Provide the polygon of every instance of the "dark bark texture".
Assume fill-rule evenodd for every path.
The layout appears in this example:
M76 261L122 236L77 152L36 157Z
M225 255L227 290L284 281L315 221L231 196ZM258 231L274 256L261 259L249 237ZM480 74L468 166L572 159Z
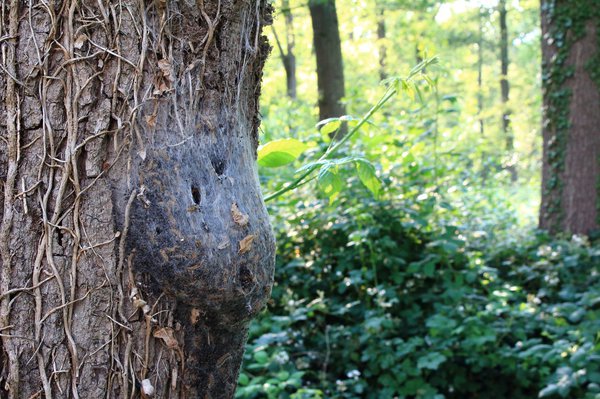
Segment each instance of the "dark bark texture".
M2 263L0 286L0 398L232 398L235 389L249 321L263 308L271 289L274 264L274 241L258 184L256 162L259 90L263 64L270 48L260 31L271 19L271 9L264 1L218 0L177 1L153 0L73 0L38 2L13 0L2 2L0 29L3 68L0 74L0 146L1 206L0 251Z
M543 138L544 143L542 199L540 214L540 227L554 233L561 232L588 234L598 228L598 185L600 181L600 88L593 78L594 68L590 68L593 58L598 56L598 19L590 18L582 24L582 34L575 36L573 31L565 31L558 36L564 38L569 47L564 59L561 51L566 44L554 40L558 19L553 19L552 15L572 6L567 2L554 2L544 1L542 7L542 28L543 36L542 49L544 65L544 115ZM597 11L585 8L584 16ZM594 75L598 76L597 65Z
M316 59L318 82L318 94L319 114L320 120L345 115L346 111L342 100L345 94L344 83L343 61L336 9L335 0L309 0L309 6L313 30L313 40Z

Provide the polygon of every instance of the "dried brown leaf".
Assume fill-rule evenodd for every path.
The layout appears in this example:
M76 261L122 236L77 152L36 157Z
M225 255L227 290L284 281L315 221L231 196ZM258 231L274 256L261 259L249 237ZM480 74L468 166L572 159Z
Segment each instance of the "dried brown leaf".
M75 49L81 49L85 43L88 39L87 35L83 34L80 34L76 39L73 45Z
M253 242L257 235L251 234L243 238L239 243L239 253L242 254L247 252L250 251Z
M158 61L158 66L161 71L163 75L168 81L173 82L174 82L174 78L172 72L172 67L171 63L167 60L166 59L162 59Z
M142 299L136 297L136 298L133 299L133 305L137 308L141 308L143 307L148 303Z
M145 120L147 124L150 128L154 128L156 125L157 114L153 114L151 115L147 116L146 115Z
M170 349L179 349L178 343L174 336L174 330L169 327L163 327L154 331L153 335L155 338L162 339L167 347Z
M231 206L231 211L232 217L235 223L241 227L243 227L247 225L249 221L249 216L246 214L242 213L239 209L237 205L238 204L234 202Z

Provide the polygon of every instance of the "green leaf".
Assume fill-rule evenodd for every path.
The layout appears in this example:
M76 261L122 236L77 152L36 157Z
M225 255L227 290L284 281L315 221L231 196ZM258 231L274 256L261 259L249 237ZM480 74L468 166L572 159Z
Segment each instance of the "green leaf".
M331 204L339 194L343 186L343 182L341 178L337 173L337 169L328 164L323 166L319 172L318 177L318 185L321 190L328 197Z
M437 370L440 364L446 361L447 358L442 354L438 352L431 352L422 357L419 358L417 362L417 367L420 369L424 369Z
M284 382L288 380L290 376L290 373L287 371L283 370L283 371L278 372L276 376L278 380Z
M330 118L324 120L318 123L321 123L326 122L322 125L321 130L321 135L328 138L330 134L334 132L339 129L342 124L342 121L338 118Z
M244 386L248 384L250 380L249 381L249 377L244 373L240 373L238 381L239 385Z
M424 265L423 272L425 276L429 277L433 277L435 273L435 263L433 262L429 262Z
M369 162L363 159L357 159L355 163L358 176L361 181L373 194L377 199L379 196L381 186L381 182L376 175L374 166Z
M427 319L426 326L433 330L442 331L449 331L457 326L457 322L454 320L445 316L439 314L435 314L435 315ZM430 331L430 334L436 332L434 331Z
M550 384L540 391L538 395L538 398L542 398L546 397L551 396L558 392L559 389L558 385L554 384Z
M258 162L260 166L267 167L279 167L290 163L297 159L306 149L307 145L296 139L282 139L269 142L259 148L258 153Z
M256 362L263 365L269 362L269 358L268 354L264 351L259 351L255 353L254 353L253 357Z
M413 81L403 81L403 90L406 92L410 99L414 101L416 97L416 87Z

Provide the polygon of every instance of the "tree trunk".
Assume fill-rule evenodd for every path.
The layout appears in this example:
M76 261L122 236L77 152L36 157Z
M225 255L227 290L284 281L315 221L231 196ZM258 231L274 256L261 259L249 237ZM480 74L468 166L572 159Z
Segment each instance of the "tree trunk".
M600 13L594 0L587 0L572 4L566 1L547 1L542 2L542 36L544 104L543 135L544 146L542 190L542 202L540 212L540 227L553 233L560 232L587 234L598 228L599 209L598 186L600 179L600 59L598 38L600 21Z
M484 13L485 9L482 5L478 11L478 32L477 47L478 51L477 72L477 114L480 138L485 141L485 122L483 114L484 106L483 79L484 53L484 25L485 17ZM483 150L481 153L481 182L483 186L485 186L490 174L490 163L488 151Z
M477 43L478 55L477 69L478 73L477 78L478 89L477 94L477 112L480 134L481 137L484 137L484 120L482 115L483 111L483 67L484 63L483 52L483 21L484 23L483 7L480 7L478 14L478 39Z
M297 98L296 62L296 58L294 53L295 43L295 37L293 25L293 16L290 7L289 0L283 0L281 10L285 18L286 36L286 51L283 47L275 30L273 29L276 42L284 68L286 75L286 92L289 98L293 99Z
M509 61L508 50L508 40L507 17L506 0L500 0L498 6L500 26L500 46L501 76L500 83L501 89L502 111L502 129L505 140L505 150L509 160L506 169L510 172L512 182L516 181L518 176L514 162L514 138L510 128L510 111L508 108L510 85L509 87L508 74Z
M346 113L342 100L345 94L344 89L344 83L343 62L336 10L335 0L309 0L309 7L312 21L314 45L316 59L318 82L318 93L319 115L321 120L333 117L339 117Z
M283 0L283 13L285 18L286 32L286 39L287 51L284 64L286 72L286 79L287 95L292 99L296 99L297 95L296 65L296 58L294 53L295 43L295 37L293 21L293 17L288 0Z
M263 63L270 49L261 28L270 22L270 7L264 2L222 1L77 0L40 2L2 1L0 99L0 173L2 177L0 315L1 351L0 398L232 398L235 389L249 320L260 311L269 296L274 266L274 241L257 180L256 157L258 100Z
M387 50L385 41L386 39L386 35L385 12L384 5L379 2L376 2L377 33L377 37L379 45L378 49L379 63L379 77L381 81L385 80L388 76L386 68L387 60Z

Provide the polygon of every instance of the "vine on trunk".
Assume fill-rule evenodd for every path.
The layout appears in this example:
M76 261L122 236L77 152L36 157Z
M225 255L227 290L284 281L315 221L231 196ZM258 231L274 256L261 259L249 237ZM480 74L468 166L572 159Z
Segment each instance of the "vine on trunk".
M0 396L15 399L24 396L129 398L142 393L156 397L193 397L203 390L217 397L230 397L236 385L238 354L215 348L228 337L222 325L213 329L199 304L208 299L182 300L182 295L169 296L163 292L161 276L148 274L138 247L130 243L153 221L136 219L142 209L159 207L168 196L136 173L164 154L198 153L205 140L214 140L216 149L225 135L233 145L247 139L256 148L257 111L261 72L269 46L261 35L262 26L270 21L270 8L263 0L255 3L225 1L85 1L27 2L12 0L0 5L0 44L3 53L0 75L1 120L0 125L0 175L3 179L0 237L0 323L1 351ZM244 260L244 266L230 264L238 286L258 291L238 294L253 306L240 324L260 310L268 294L272 277L272 260L266 259L263 275L258 276L261 265L253 263L258 253L239 254L237 247L222 250ZM250 222L261 235L254 245L273 255L267 217L256 211ZM234 57L241 65L226 65L237 74L219 77L221 58L239 48ZM179 166L175 160L159 171L165 179L175 179ZM226 179L226 160L216 157L213 164L219 181ZM198 187L190 193L199 213L206 188ZM239 324L234 351L243 350L245 327ZM254 199L239 198L240 208L263 204L260 194ZM204 112L211 107L231 107L231 115ZM170 268L173 264L154 259L157 265L152 271ZM251 162L254 152L245 159L250 178L255 179ZM206 242L197 241L197 253L212 250ZM196 284L199 271L191 269L187 284ZM241 185L258 191L258 186L239 178ZM188 367L196 367L197 382ZM87 311L91 319L80 318Z
M572 94L570 89L565 85L567 81L574 76L574 66L566 64L573 44L584 37L588 33L587 26L589 21L595 21L597 39L600 44L600 10L593 0L575 0L571 1L553 0L543 1L541 11L549 26L549 30L542 39L553 49L554 54L551 60L543 60L542 71L542 78L546 101L546 107L544 119L544 128L552 132L552 138L548 141L547 158L551 177L547 180L543 189L546 196L550 199L541 210L543 215L555 215L554 224L550 229L560 230L564 214L561 204L563 185L561 177L564 171L566 151L570 126L569 120L570 116L569 108ZM587 70L600 90L600 52L597 51L586 65Z

